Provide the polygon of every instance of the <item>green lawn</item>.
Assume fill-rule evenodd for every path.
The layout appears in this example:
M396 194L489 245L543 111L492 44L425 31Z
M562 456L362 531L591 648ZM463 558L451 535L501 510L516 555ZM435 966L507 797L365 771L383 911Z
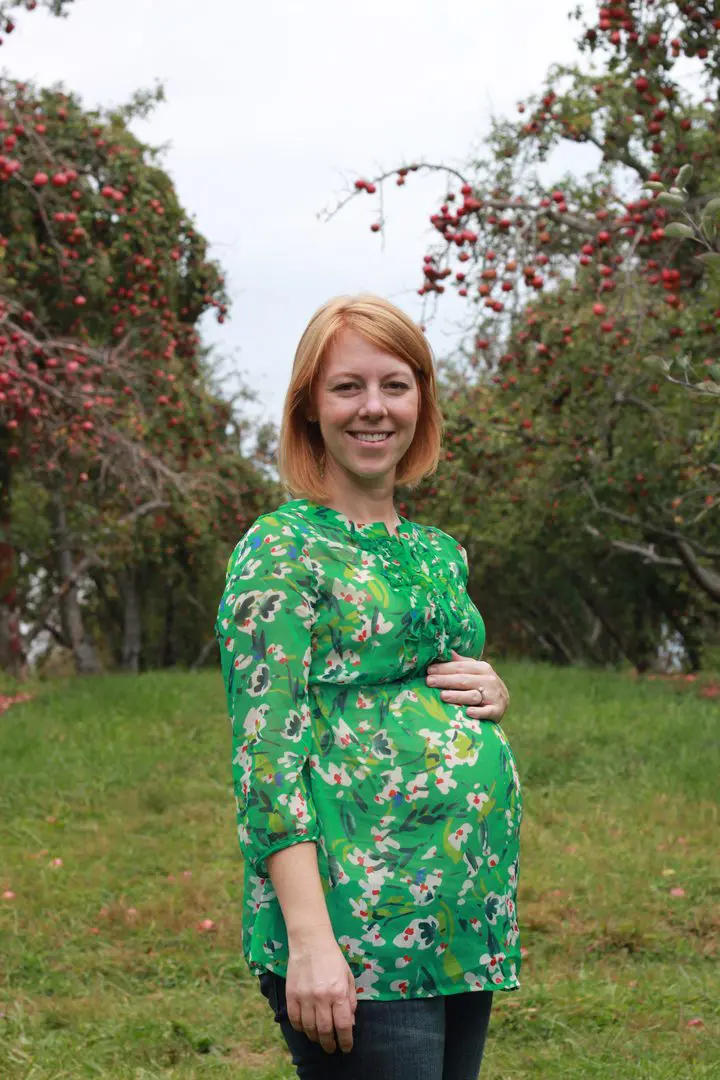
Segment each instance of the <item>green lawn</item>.
M220 674L159 673L134 678L113 676L34 685L35 698L0 715L0 818L2 826L1 891L15 894L0 901L0 952L4 967L0 1005L0 1078L42 1080L77 1077L289 1080L294 1075L269 1009L255 987L240 952L241 861L236 846L229 772L228 726ZM699 684L636 681L621 675L510 664L499 666L514 698L506 723L526 789L519 916L527 952L521 993L497 996L483 1080L575 1080L579 1077L662 1080L720 1077L718 942L718 736L720 700L698 695ZM199 930L202 920L213 920L214 930Z

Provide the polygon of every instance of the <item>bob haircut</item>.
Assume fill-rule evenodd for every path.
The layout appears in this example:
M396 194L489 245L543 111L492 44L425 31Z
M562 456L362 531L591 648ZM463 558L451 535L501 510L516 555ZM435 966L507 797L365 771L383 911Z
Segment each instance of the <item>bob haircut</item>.
M307 421L307 414L312 411L316 382L327 354L338 335L344 329L355 331L371 343L409 365L415 371L420 395L417 425L412 443L397 465L396 484L413 488L436 471L440 456L444 422L438 404L432 352L423 332L403 311L385 299L371 294L360 294L355 296L339 296L328 301L315 312L301 338L295 354L290 384L285 398L278 454L278 469L282 483L294 498L304 498L321 503L332 495L323 482L325 458L324 442L317 421Z

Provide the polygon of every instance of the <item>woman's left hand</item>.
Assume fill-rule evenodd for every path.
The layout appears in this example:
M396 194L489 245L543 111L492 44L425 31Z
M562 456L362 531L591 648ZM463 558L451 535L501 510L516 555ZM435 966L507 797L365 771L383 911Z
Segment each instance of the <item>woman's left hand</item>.
M426 674L427 685L439 688L443 701L465 707L470 718L500 722L509 704L509 695L506 687L489 663L460 655L452 649L453 660L448 662L434 661L428 668Z

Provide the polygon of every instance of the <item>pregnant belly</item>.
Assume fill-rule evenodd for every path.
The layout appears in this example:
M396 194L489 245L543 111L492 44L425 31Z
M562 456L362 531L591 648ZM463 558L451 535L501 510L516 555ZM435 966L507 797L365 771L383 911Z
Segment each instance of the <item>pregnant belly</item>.
M439 813L470 811L492 800L493 809L504 809L519 800L520 788L515 762L507 738L498 724L470 718L464 708L442 701L439 689L427 687L424 676L401 684L359 690L348 695L341 715L326 718L316 734L324 752L313 755L313 794L323 800L360 796L361 804L388 813L414 803Z
M516 880L517 839L522 815L522 797L514 758L503 730L495 723L470 719L462 708L443 702L438 691L419 679L399 686L375 688L373 694L351 695L315 732L320 741L311 758L311 790L321 829L332 903L343 905L346 895L360 896L355 914L362 920L393 914L406 921L418 905L445 904L448 912L463 907L475 915L484 897L509 896Z

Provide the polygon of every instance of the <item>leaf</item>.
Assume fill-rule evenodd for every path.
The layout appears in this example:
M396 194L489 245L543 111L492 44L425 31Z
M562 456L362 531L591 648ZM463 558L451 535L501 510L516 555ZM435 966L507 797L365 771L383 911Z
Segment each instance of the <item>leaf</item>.
M712 267L720 266L720 253L714 252L706 252L696 256L696 258L702 261Z
M694 230L690 227L679 222L671 222L663 228L666 237L684 239L686 238L691 239L695 237Z
M464 971L457 958L450 949L446 949L443 955L443 967L445 975L453 982L459 982L464 975Z
M353 797L356 804L362 813L367 813L368 805L360 795L356 789L353 792Z
M646 181L643 185L643 187L654 191L665 191L665 186L663 183L656 181Z
M712 199L707 203L702 212L701 219L703 227L707 228L713 221L715 217L720 217L720 196Z
M418 929L420 939L428 946L432 944L436 937L436 924L432 921L428 920L419 922Z
M372 579L367 582L365 586L372 596L375 601L382 607L388 606L390 602L389 593L383 584L377 579Z
M341 808L340 815L346 837L350 839L354 836L357 830L356 818L345 804Z
M644 363L651 367L660 368L666 372L670 369L672 362L656 355L652 355L644 358Z
M684 196L664 192L657 197L657 203L663 207L676 208L680 208L684 206L686 200Z
M691 164L687 163L682 166L678 174L676 181L678 187L682 188L686 186L688 182L692 177L693 173L693 168Z
M322 756L325 757L330 751L334 743L334 736L332 732L333 731L325 730L321 736L320 741L320 748Z

